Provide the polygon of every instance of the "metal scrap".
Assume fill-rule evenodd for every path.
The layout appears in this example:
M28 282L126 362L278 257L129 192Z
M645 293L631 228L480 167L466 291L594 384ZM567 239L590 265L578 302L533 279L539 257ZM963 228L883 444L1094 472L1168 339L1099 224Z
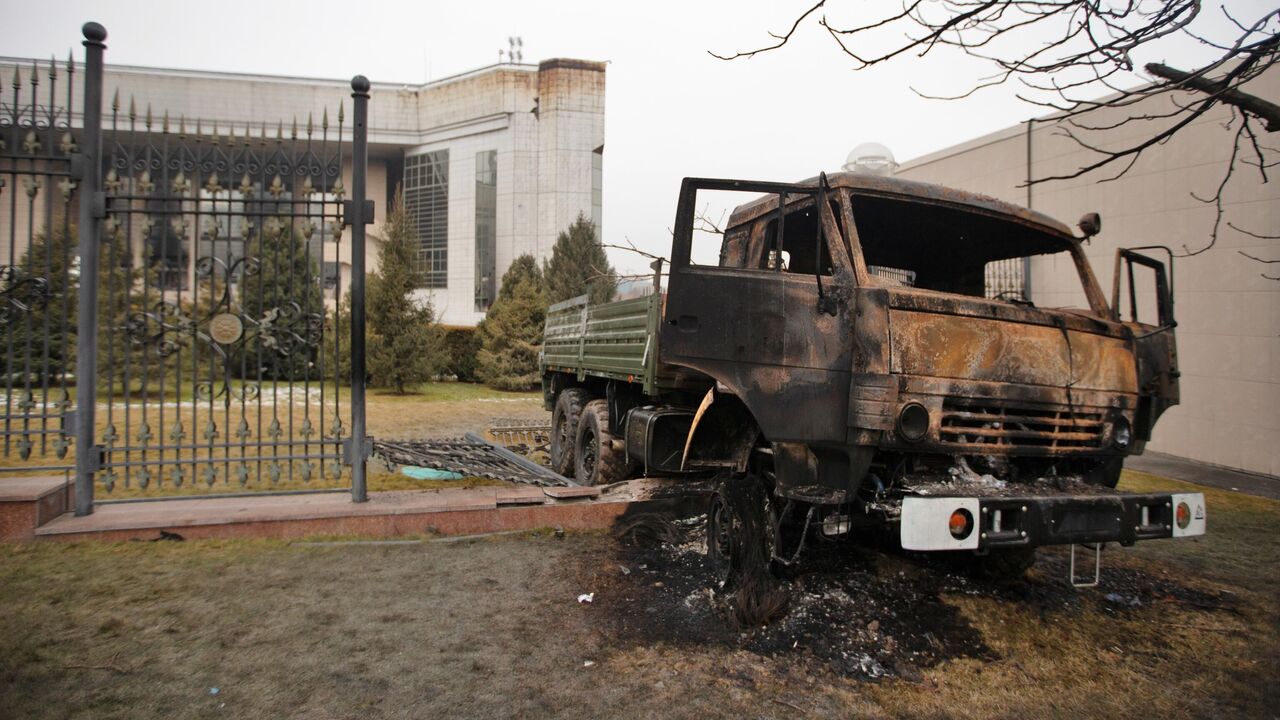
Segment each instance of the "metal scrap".
M530 420L511 418L500 418L492 421L487 434L494 442L514 451L525 453L547 451L550 443L551 423L547 420Z
M389 468L399 465L417 466L452 471L466 476L487 478L541 486L571 486L577 483L504 448L486 441L470 432L464 438L421 440L374 440L372 453L384 461Z

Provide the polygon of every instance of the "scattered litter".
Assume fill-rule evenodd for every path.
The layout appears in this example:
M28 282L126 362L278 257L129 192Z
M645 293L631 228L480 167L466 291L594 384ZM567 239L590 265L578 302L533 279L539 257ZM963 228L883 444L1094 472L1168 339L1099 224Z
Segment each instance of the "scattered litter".
M594 596L594 592L588 593L581 594L577 596L577 602L581 604L584 603L592 603Z
M587 660L583 662L583 667L591 667L595 665L595 661Z
M408 466L400 467L400 473L412 479L419 480L461 480L465 478L463 474L451 471L426 467Z
M211 687L209 690L209 694L212 695L217 695L220 693L220 689L217 687Z
M565 529L561 526L556 526L554 529L554 536L558 539L564 539L565 535Z
M631 572L630 569L622 565L618 565L619 569L621 573L625 576L626 575L630 575Z
M1141 600L1137 597L1127 598L1121 594L1112 592L1105 595L1104 598L1107 602L1118 605L1127 605L1131 607L1135 607L1141 605Z

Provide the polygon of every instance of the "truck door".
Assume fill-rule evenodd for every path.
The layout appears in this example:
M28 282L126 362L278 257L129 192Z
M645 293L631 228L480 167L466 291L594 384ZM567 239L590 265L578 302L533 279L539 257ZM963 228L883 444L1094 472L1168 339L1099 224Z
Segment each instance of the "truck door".
M1179 403L1178 371L1174 332L1172 252L1163 245L1118 250L1113 279L1112 308L1113 318L1124 323L1134 335L1139 395L1139 405L1134 431L1139 442L1149 440L1156 419L1168 408ZM1161 251L1168 256L1168 268L1164 262L1138 250Z
M848 308L835 300L837 275L847 275L848 256L839 240L832 242L828 231L835 226L837 214L828 211L824 220L819 198L826 190L810 186L686 178L682 186L674 234L672 262L660 339L660 359L665 363L690 368L712 377L745 402L770 441L844 442L850 349Z

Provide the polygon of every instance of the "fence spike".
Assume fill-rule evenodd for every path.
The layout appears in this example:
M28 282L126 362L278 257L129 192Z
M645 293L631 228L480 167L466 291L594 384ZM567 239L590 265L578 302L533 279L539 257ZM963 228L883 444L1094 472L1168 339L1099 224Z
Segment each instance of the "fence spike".
M15 64L12 85L15 91L15 96L17 91L21 88L20 68L21 67Z
M129 110L128 115L131 120L136 120L137 113L136 108L136 102L135 98L131 94L130 99Z
M277 129L277 134L276 139L278 143L283 141L283 131L282 120L278 120Z
M344 101L340 100L338 112L338 122L340 128L343 125L344 119Z
M75 73L75 64L73 52L70 50L68 51L67 70L68 74L71 75Z
M37 60L32 59L32 67L30 84L32 85L33 91L39 84L39 77ZM33 100L34 102L34 95Z
M306 129L306 134L309 139L313 135L313 112L309 112L308 115Z
M322 130L327 131L329 124L328 114L327 110L327 106L324 106L322 114L322 125L321 123Z
M180 114L179 127L179 137L185 139L186 134L185 125L185 113Z
M118 113L120 107L120 103L119 88L116 88L113 95L112 106L113 115Z
M167 109L164 112L162 122L162 134L168 134L170 130L170 126L169 113Z
M296 141L298 136L298 131L297 118L295 113L292 120L291 133L291 140Z
M149 101L147 104L144 122L144 127L149 131L151 130L153 122L152 119L152 109L151 104Z
M56 60L55 56L51 54L49 72L49 77L51 81L55 81L57 77Z

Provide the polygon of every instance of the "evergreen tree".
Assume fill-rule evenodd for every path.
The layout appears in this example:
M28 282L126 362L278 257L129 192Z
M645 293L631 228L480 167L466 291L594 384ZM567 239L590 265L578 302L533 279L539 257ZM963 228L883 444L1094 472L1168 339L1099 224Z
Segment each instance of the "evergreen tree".
M56 228L36 235L16 266L8 268L0 279L7 294L27 309L22 311L8 303L0 309L4 335L0 337L0 344L13 346L8 353L10 374L22 372L29 362L31 373L38 380L45 371L46 351L48 360L47 375L51 382L62 374L75 372L77 312L77 286L73 275L77 256L77 239L75 229Z
M287 219L267 218L261 231L248 246L247 255L258 262L257 273L244 275L239 280L241 314L250 321L265 326L244 345L248 378L288 380L319 379L315 361L320 348L321 329L325 312L317 264L309 252L306 244Z
M478 359L480 380L494 387L507 390L519 390L531 388L539 383L538 358L548 302L543 277L532 255L522 255L514 261L505 274L496 300L477 329L481 343Z
M393 388L397 394L404 394L410 386L427 381L439 373L444 363L442 332L436 323L431 303L418 303L413 296L415 290L423 285L422 273L415 268L414 247L417 238L412 222L404 207L402 192L397 194L384 224L379 253L379 272L367 277L367 366L372 383L377 386Z
M552 304L588 293L593 304L611 301L616 293L617 274L610 264L598 237L594 223L581 214L568 229L560 233L554 246L550 260L544 264L543 272L547 289L548 303Z

